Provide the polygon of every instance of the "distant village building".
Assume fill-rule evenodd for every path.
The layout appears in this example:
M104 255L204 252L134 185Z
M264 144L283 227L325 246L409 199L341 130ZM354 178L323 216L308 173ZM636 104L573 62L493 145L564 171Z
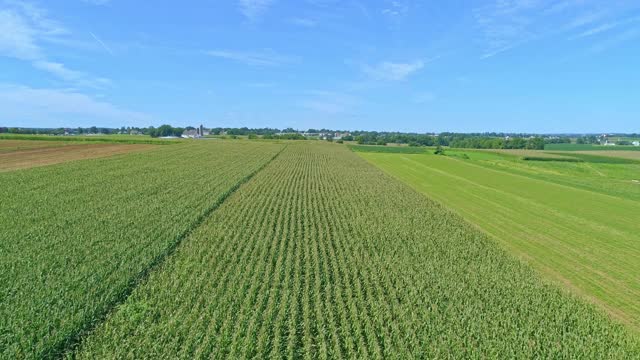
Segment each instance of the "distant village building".
M640 146L640 141L633 141L632 144L634 146Z
M190 130L185 130L182 135L183 138L200 138L202 137L210 134L210 131L205 129L202 124L200 126L194 129Z
M305 132L301 134L306 137L318 138L324 140L328 138L332 138L336 140L340 140L344 137L352 135L348 132L341 133L337 132L333 133L325 132Z
M349 132L341 133L336 132L333 137L336 140L340 140L344 137L352 135Z
M193 129L191 130L185 130L182 135L182 138L200 138L199 129Z

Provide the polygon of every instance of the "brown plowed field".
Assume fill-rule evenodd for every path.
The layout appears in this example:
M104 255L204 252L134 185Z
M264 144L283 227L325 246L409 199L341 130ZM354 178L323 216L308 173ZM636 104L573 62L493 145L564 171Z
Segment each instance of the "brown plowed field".
M136 151L146 150L155 147L155 145L137 144L113 144L109 143L101 144L61 144L51 143L43 144L42 142L30 141L0 141L0 172L54 164L76 160L104 157Z

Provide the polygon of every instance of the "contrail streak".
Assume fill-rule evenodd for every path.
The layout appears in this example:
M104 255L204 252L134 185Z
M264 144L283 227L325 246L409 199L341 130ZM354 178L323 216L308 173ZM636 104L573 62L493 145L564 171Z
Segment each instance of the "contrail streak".
M92 32L89 32L92 37L110 54L113 56L114 54L112 50L102 41Z

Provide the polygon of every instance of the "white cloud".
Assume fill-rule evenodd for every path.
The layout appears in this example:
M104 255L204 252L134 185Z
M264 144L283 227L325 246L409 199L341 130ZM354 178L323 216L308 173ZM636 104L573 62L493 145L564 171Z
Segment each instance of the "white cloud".
M481 35L479 42L483 48L481 58L488 58L522 45L545 37L556 36L569 32L580 31L576 35L567 38L570 40L607 32L607 36L618 37L612 30L620 25L617 19L638 9L637 2L608 2L605 7L603 2L591 0L494 0L473 10L473 15Z
M70 32L58 22L49 18L46 10L34 4L24 1L10 0L6 0L3 2L7 5L7 9L20 14L29 21L31 27L41 36L56 36L65 35Z
M30 62L34 68L47 72L62 80L70 82L77 86L101 87L110 84L109 80L102 78L94 78L87 74L79 71L71 70L61 63L50 61L40 43L44 41L54 41L62 38L69 33L65 28L55 21L48 18L45 10L27 2L5 1L6 7L0 11L0 55Z
M545 13L550 14L555 14L563 12L578 6L584 5L585 0L565 0L563 1L556 1L551 4L545 11Z
M482 34L485 45L485 51L481 58L487 58L505 51L534 38L537 34L534 24L537 13L544 10L544 0L498 0L473 10L476 23Z
M41 51L35 40L36 31L29 26L23 17L12 11L8 10L0 10L0 55L26 60L34 59L41 56Z
M424 62L419 60L408 63L403 63L383 62L376 65L375 66L365 65L361 69L374 80L385 81L399 81L404 80L408 77L424 67Z
M110 79L93 77L86 73L69 69L64 65L65 64L47 61L39 60L33 62L33 66L38 69L48 72L61 79L79 86L83 86L95 88L103 88L112 84Z
M565 27L569 30L578 28L589 25L596 22L600 20L606 16L606 12L598 10L596 11L590 11L582 14L572 19Z
M617 25L618 24L610 23L606 23L608 24L603 24L587 30L579 34L572 38L574 39L591 36L610 30L616 27Z
M233 51L231 50L211 50L204 52L210 56L235 61L254 66L277 66L296 61L296 58L278 54L272 50L267 50L260 52Z
M0 106L3 110L3 119L8 122L12 122L24 126L52 126L52 122L58 126L75 126L86 125L90 122L106 126L112 125L117 126L124 124L148 125L151 121L151 117L143 113L123 109L104 101L99 101L87 95L74 91L59 89L51 89L33 88L25 86L12 84L0 84Z
M393 17L401 17L407 15L408 11L409 11L409 7L405 2L397 1L388 1L388 6L382 10L382 15L387 15Z
M253 21L257 21L268 9L275 1L273 0L239 0L240 11L248 20Z
M640 21L640 17L633 17L622 20L600 24L594 27L588 29L577 35L570 38L572 40L592 36L599 34L627 25Z

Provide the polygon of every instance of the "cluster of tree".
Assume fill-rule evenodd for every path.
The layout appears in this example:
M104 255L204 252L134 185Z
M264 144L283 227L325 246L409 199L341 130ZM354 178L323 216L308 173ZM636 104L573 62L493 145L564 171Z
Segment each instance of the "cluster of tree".
M224 134L240 136L240 135L247 136L251 134L257 135L261 135L274 134L281 132L279 129L273 128L249 128L245 127L239 128L226 128L218 127L211 129L211 134L218 135L222 135Z
M386 133L366 132L357 134L354 139L360 144L385 145L389 143L406 144L413 146L447 146L459 148L500 149L544 149L545 141L542 137L496 137L495 134L466 134L444 133L438 135L422 134L390 133Z
M427 134L392 132L362 131L362 130L351 131L311 128L305 131L291 128L282 129L274 128L228 128L218 127L211 129L210 133L216 135L227 135L231 137L247 136L251 139L261 137L269 139L306 140L305 133L322 134L330 141L335 133L350 134L342 137L339 141L356 141L360 144L366 144L385 145L389 143L406 144L413 146L446 146L462 148L501 149L543 149L545 144L571 143L574 137L577 144L600 144L600 138L594 134L585 136L565 134L549 136L544 138L536 134L518 133L456 133L446 132L438 134ZM0 133L65 135L63 134L138 134L149 135L153 137L176 136L181 136L184 130L196 129L192 127L181 128L168 125L163 125L157 128L151 127L140 128L136 127L106 128L102 127L74 128L17 128L0 127ZM635 138L639 134L616 134L617 136ZM626 142L617 142L623 144Z
M81 128L83 127L73 128L29 128L7 127L0 127L0 133L26 134L47 135L54 135L77 134L116 134L120 132L120 130L115 128L108 128L100 127L92 126L94 127Z
M267 134L263 135L263 139L271 139L290 140L306 140L307 138L301 134L299 133L283 133L279 134Z
M591 136L585 136L579 137L576 139L576 143L579 144L598 144L600 143L600 139L597 137L593 135L589 135Z
M63 135L67 134L72 135L80 135L99 134L103 135L124 134L138 134L149 135L157 130L153 127L146 127L142 128L138 127L131 127L111 128L91 126L93 127L62 128L30 128L8 127L0 127L0 133L28 134L43 135Z
M519 137L509 138L499 138L477 137L470 137L462 139L454 139L449 144L450 147L459 148L491 149L522 149L543 150L545 145L544 139L540 137L523 138Z
M544 139L546 144L566 144L571 143L571 137L565 136L561 136L563 137L556 137L546 138Z
M354 133L354 139L360 144L367 144L386 145L387 143L408 144L412 146L425 146L448 145L448 139L449 138L426 134L414 134L392 133L362 132ZM348 140L346 136L343 140Z
M149 127L148 134L152 137L162 137L173 136L180 137L185 130L185 128L175 127L170 126L165 124L157 128ZM195 128L189 127L191 130Z

